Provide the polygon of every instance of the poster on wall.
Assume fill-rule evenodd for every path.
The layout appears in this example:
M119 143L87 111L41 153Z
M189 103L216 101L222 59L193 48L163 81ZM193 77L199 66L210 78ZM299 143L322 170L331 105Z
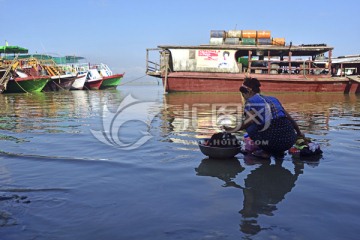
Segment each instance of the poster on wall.
M234 59L234 51L228 50L197 50L196 53L197 63L197 67L212 68L229 68L233 67Z

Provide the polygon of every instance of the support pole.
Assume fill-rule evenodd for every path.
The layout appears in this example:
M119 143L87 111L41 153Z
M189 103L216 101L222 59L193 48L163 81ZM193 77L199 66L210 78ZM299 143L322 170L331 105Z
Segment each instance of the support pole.
M332 50L329 51L328 62L328 75L329 75L333 74L331 73L332 65L332 60L331 62L332 54Z

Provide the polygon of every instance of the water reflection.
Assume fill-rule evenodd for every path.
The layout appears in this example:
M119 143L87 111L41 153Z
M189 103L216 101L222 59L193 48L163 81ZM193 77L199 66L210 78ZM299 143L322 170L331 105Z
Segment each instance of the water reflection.
M219 131L218 116L226 114L232 116L236 119L241 119L242 113L241 95L234 93L225 94L221 93L216 94L200 93L173 93L165 95L164 100L165 110L163 115L164 121L168 123L166 131L175 135L173 141L176 141L176 138L181 138L185 134L193 136L196 138L210 137L214 133Z
M269 160L262 160L249 155L244 155L244 161L245 165L252 169L248 175L240 177L239 174L243 172L246 168L242 166L240 162L237 158L223 160L204 158L195 170L197 176L206 176L215 177L225 182L222 187L234 187L240 189L243 193L243 204L242 208L239 212L241 216L240 225L240 229L244 234L254 235L267 228L260 225L258 219L261 215L274 216L278 204L285 199L285 195L292 191L299 176L303 173L305 164L309 164L313 167L318 165L318 162L293 160L292 163L293 169L291 170L283 166L283 161L279 160L272 162ZM243 184L239 181L243 178Z
M302 129L309 133L319 134L323 134L332 129L332 125L331 121L338 118L343 118L351 116L360 116L359 113L360 108L359 101L360 96L352 94L351 95L347 95L335 93L317 93L295 94L289 94L285 93L276 95L290 113L299 123Z
M0 130L5 130L18 133L23 132L46 132L50 133L63 132L70 132L74 133L87 124L87 119L98 116L102 114L103 106L105 103L111 111L115 111L124 97L120 90L115 90L93 91L79 91L57 92L45 92L25 94L0 94L0 101L1 106L0 111Z
M239 93L169 93L164 98L164 111L162 115L164 125L163 128L164 134L169 134L172 142L180 142L188 137L195 138L207 138L219 131L218 117L224 115L230 115L241 121L243 109L243 101ZM348 124L344 123L337 124L336 120L340 118L359 117L360 107L359 95L348 95L333 93L279 93L275 94L269 93L269 94L277 97L288 111L298 123L301 129L305 134L322 135L326 135L329 130L336 128L351 128L359 130L360 124L352 122Z
M291 171L282 166L283 161L276 161L273 165L269 160L261 164L247 175L244 181L245 187L243 190L244 199L243 203L243 207L239 212L242 217L240 228L243 233L250 234L256 234L265 228L261 227L257 220L260 215L273 216L278 207L275 205L282 201L287 193L291 192L298 178L303 172L304 164L300 162L294 162L294 172Z
M240 161L236 158L234 158L221 160L206 158L201 161L201 164L194 170L196 171L198 176L207 176L216 177L225 182L226 183L222 187L227 187L231 186L239 188L243 188L241 186L233 181L238 174L242 172L245 168L241 166Z
M200 164L195 170L197 176L203 176L216 177L223 182L223 187L233 187L241 191L243 195L243 204L239 209L240 219L240 231L247 235L256 235L260 232L271 227L262 223L261 218L275 215L279 205L294 188L298 179L304 172L304 166L318 167L322 155L300 159L295 156L285 156L283 160L269 161L256 159L249 155L243 157L244 165L240 163L238 159L224 160L203 159ZM332 130L344 129L349 130L360 130L359 118L360 106L360 96L354 95L333 94L329 93L323 94L308 93L304 94L282 93L284 94L274 94L288 111L298 122L303 132L321 144L330 145L330 141L335 141L332 137ZM220 111L241 117L243 101L238 94L219 94L172 93L165 96L164 102L167 107L163 114L164 120L168 125L164 126L164 130L174 142L188 138L189 139L208 137L219 131L216 120Z

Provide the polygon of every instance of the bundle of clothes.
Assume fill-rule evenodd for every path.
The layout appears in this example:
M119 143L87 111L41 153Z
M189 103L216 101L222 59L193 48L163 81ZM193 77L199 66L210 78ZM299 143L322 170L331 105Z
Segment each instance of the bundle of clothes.
M298 138L296 142L293 147L289 149L289 153L293 155L297 155L301 157L305 157L312 156L320 155L324 152L321 149L319 144L311 141L311 139L307 138L303 137L305 138Z
M240 147L240 142L233 134L225 132L219 132L221 133L216 133L212 135L212 137L208 140L204 142L204 144L205 146L220 147L224 148L229 147Z

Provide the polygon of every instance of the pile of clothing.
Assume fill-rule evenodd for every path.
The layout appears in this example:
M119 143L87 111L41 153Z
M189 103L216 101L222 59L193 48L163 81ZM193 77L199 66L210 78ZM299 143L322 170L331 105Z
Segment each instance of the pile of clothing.
M311 141L311 139L307 138L299 138L293 147L289 149L289 153L293 155L297 155L301 157L303 157L320 155L324 152L321 149L319 144Z

